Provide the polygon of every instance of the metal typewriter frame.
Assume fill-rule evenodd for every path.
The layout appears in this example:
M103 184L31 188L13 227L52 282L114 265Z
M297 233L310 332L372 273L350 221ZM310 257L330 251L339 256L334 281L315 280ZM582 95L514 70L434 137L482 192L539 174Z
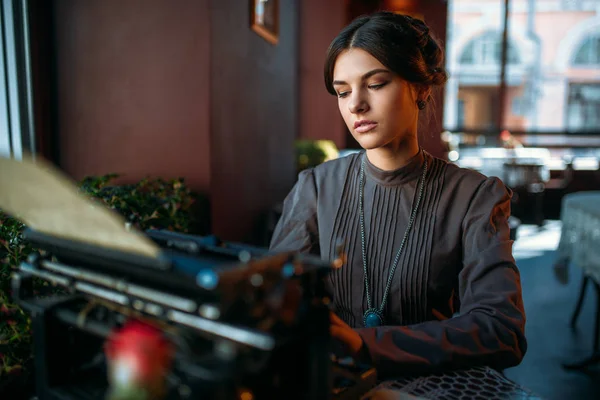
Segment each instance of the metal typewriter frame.
M129 257L121 258L119 253L110 253L105 260L97 260L96 249L86 247L83 251L87 257L72 257L70 243L29 231L26 235L48 253L33 253L13 277L13 296L32 315L36 377L36 389L39 400L101 399L89 388L78 387L68 382L71 358L61 356L59 346L69 346L69 340L93 341L105 339L114 327L128 317L145 318L186 332L199 340L203 338L214 345L212 362L218 359L218 370L230 378L233 370L238 371L250 363L248 354L262 354L262 363L268 362L267 371L277 372L275 365L284 366L287 356L300 358L288 362L290 370L282 376L281 387L271 389L263 384L255 390L257 400L275 395L293 399L309 399L352 398L365 391L375 383L374 369L364 372L360 384L342 391L332 391L333 374L349 379L358 378L344 368L330 365L329 310L326 297L322 303L312 301L310 316L302 326L298 337L282 338L264 331L219 320L219 309L209 301L203 302L188 289L180 295L166 289L153 287L103 272L103 268L121 260L134 271L139 259ZM227 400L237 398L237 393L227 380L216 381L213 386L207 383L211 378L199 381L198 376L211 375L210 361L204 369L197 365L184 354L177 354L176 363L179 373L194 369L196 376L176 383L177 389L167 399L186 399L191 393L198 394L199 384L212 398ZM148 231L149 236L164 248L197 255L203 247L226 251L247 252L244 256L269 257L266 252L232 244L226 245L211 237L201 239L186 235ZM44 299L36 298L32 292L32 280L36 277L67 289L69 295ZM312 280L313 287L318 287L316 280L322 279L325 263L310 259L316 267L302 278ZM111 322L90 318L91 303L105 312ZM168 263L152 260L154 270L162 276L168 269ZM66 257L57 262L49 256L58 254ZM83 260L81 266L72 260Z
M215 317L215 308L208 304L200 303L197 298L181 295L122 279L90 267L91 264L80 266L71 262L56 261L35 253L30 256L13 278L13 296L26 309L31 312L34 335L34 346L36 370L36 389L39 400L62 400L78 398L81 394L67 394L68 390L57 389L57 385L69 386L69 382L64 382L65 374L61 372L69 369L56 346L68 346L61 331L68 330L74 335L89 334L100 339L106 338L113 327L104 322L88 318L82 318L80 307L90 301L114 306L112 317L116 323L128 313L179 328L186 326L188 334L197 335L198 339L205 338L215 344L215 354L221 355L224 366L228 358L237 362L228 366L234 369L240 360L234 354L244 351L271 353L285 346L285 342L270 333L221 321ZM314 319L314 338L307 349L315 367L313 371L308 371L305 381L310 383L303 395L296 398L328 398L330 381L327 348L329 340L327 325L329 311L325 303L316 306L311 314ZM34 276L68 289L69 296L44 299L35 298L31 289ZM213 389L212 394L219 394L214 398L233 399L235 395L229 388ZM185 398L186 385L179 385L178 398ZM53 243L47 249L56 250L57 244ZM28 232L29 236L38 239L33 232ZM111 259L118 260L115 254L111 254ZM203 373L210 373L209 367ZM181 362L179 355L176 362ZM161 274L165 269L159 268ZM103 398L98 396L87 398Z

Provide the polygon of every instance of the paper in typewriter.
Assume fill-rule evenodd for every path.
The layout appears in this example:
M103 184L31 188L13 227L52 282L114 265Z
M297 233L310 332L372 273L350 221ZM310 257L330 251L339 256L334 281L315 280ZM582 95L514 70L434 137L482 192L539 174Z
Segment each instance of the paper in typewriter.
M124 219L104 205L90 199L80 192L76 184L60 171L49 163L38 159L34 162L30 157L24 157L22 161L0 157L0 209L20 220L33 230L54 236L104 247L151 257L157 257L160 250L151 240L139 232L126 229Z

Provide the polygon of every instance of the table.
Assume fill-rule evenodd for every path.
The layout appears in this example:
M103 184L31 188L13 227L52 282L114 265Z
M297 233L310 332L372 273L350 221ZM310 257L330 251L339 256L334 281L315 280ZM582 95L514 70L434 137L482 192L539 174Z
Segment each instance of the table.
M568 267L571 263L582 269L584 276L579 297L571 322L571 326L575 327L583 302L587 286L591 282L596 289L598 296L593 352L592 356L582 361L563 365L569 369L581 369L600 362L600 191L570 193L564 197L562 202L561 213L562 226L561 237L557 251L557 257L554 268L556 276L563 283L568 282Z
M531 392L505 377L498 371L485 367L453 371L419 377L405 378L392 381L385 381L364 396L361 400L402 400L431 399L460 400L464 399L481 400L525 400L542 399Z

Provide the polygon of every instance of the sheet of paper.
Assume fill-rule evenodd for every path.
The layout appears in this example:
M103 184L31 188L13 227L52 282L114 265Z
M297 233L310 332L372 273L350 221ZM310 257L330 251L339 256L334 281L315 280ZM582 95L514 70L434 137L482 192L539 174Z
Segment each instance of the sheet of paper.
M126 229L124 219L114 211L80 193L75 182L49 163L38 158L34 161L28 155L20 161L0 156L0 209L25 223L29 227L40 232L59 237L156 258L160 251L156 244L139 232Z

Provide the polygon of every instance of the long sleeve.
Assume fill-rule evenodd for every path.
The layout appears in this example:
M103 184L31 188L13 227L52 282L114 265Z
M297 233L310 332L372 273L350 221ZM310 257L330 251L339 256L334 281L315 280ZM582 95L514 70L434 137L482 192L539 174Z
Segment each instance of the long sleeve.
M282 214L277 224L272 237L270 245L270 250L275 251L292 251L309 252L313 254L319 254L319 248L318 230L317 219L317 191L313 169L307 169L300 172L298 180L284 201Z
M392 376L401 373L429 372L443 368L471 367L484 365L499 369L510 367L519 363L525 354L527 345L524 335L525 317L522 299L520 276L513 257L508 223L511 193L497 178L486 178L479 186L470 200L462 225L463 264L458 275L459 314L452 318L440 321L430 321L408 326L389 326L356 329L364 340L364 352L382 376Z

